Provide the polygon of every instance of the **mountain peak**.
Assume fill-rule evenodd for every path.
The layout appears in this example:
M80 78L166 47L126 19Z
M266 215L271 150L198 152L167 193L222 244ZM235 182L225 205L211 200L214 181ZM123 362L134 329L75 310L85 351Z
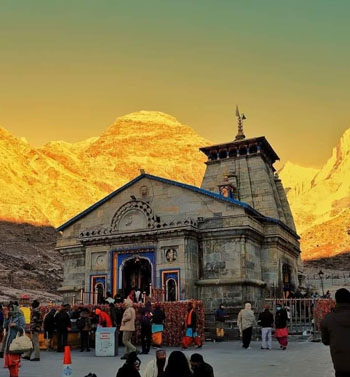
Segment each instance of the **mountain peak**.
M158 111L151 111L141 110L141 111L130 113L116 119L116 123L120 122L121 121L127 121L147 123L161 123L170 125L175 123L177 126L179 123L175 117L165 113Z
M349 152L350 150L350 128L348 128L343 134L340 140L339 146L342 151L345 152Z

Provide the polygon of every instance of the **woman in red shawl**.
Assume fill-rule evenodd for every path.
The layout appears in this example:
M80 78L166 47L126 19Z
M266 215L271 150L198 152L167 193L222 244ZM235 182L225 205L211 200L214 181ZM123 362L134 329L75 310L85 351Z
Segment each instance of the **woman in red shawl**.
M279 302L276 306L275 325L275 336L280 344L280 348L284 351L287 347L288 343L288 332L287 325L288 317L287 312L282 306Z

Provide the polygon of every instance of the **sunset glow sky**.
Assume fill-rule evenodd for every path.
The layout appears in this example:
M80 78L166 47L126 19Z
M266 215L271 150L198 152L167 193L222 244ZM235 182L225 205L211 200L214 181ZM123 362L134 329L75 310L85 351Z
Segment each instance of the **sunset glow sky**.
M350 32L350 0L308 0L283 1L277 0L220 0L216 1L200 0L137 0L131 1L107 0L32 0L2 0L0 7L0 125L19 137L24 136L35 147L52 140L76 141L99 135L119 116L139 110L159 110L173 115L182 123L190 125L201 135L217 143L232 140L236 133L236 121L234 115L236 103L246 115L245 132L248 137L265 135L283 161L289 160L307 166L317 167L323 164L345 130L350 127L350 50L349 46Z

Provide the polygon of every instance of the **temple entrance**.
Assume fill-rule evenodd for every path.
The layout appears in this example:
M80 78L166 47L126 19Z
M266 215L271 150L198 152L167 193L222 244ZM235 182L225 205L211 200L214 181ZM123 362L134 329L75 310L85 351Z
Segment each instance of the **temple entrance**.
M152 281L152 268L150 262L146 259L140 257L136 257L126 261L123 268L122 277L122 286L125 296L129 294L131 290L135 290L139 289L144 292L148 295L150 294L150 288Z
M166 301L176 301L177 299L177 284L175 280L173 279L169 279L166 283Z
M103 304L104 302L104 288L102 284L101 283L97 283L95 287L95 292L97 299L97 303L99 304Z

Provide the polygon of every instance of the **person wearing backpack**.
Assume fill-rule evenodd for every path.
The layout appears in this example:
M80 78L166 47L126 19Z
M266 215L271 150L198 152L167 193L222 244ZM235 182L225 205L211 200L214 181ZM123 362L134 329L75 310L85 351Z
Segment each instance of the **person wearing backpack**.
M141 327L141 336L142 350L141 354L148 354L150 350L151 345L152 333L152 319L153 315L151 311L151 302L147 301L141 313L141 317L140 321Z
M90 351L89 344L89 334L92 327L91 320L89 316L89 311L87 308L83 308L80 313L80 316L76 323L77 327L80 331L80 336L81 348L80 352L84 351L85 348L88 353Z

